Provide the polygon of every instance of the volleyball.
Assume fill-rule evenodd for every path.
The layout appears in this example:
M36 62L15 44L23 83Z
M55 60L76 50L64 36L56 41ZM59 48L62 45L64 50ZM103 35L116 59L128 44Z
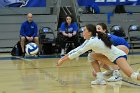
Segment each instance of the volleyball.
M38 44L33 43L29 43L26 45L25 52L26 50L26 54L31 55L36 55L38 53L39 49L37 45Z

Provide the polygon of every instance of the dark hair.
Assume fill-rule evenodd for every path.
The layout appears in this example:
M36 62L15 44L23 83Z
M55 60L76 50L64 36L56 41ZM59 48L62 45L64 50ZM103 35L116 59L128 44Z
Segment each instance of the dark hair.
M96 36L96 34L98 34L98 38L102 40L105 44L107 47L111 48L112 42L111 43L110 39L107 34L101 32L97 32L96 30L96 26L91 24L87 24L85 27L89 30L88 31L92 33L92 36Z
M87 31L91 32L92 36L96 36L96 32L97 34L96 30L96 26L91 24L88 24L84 26L89 30Z
M70 17L71 19L71 24L74 23L72 15L66 15L65 20L65 26L68 30L68 24L66 20L67 17Z
M108 35L104 33L100 32L98 32L98 38L102 40L104 42L107 47L111 48L112 43L110 39L110 37L108 37Z
M74 22L73 17L72 15L67 15L66 14L65 21L67 24L66 19L68 17L70 17L72 19L71 23L73 23Z
M104 31L105 29L107 34L108 32L109 34L107 27L108 26L104 23L99 23L96 25L100 25Z

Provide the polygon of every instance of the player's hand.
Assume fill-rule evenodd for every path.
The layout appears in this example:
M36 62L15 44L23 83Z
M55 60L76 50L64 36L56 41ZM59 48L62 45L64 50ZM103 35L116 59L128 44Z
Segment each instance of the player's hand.
M62 65L62 63L69 60L68 55L65 55L65 56L59 59L56 66L58 66L58 67Z
M58 67L62 65L63 61L62 59L63 58L59 59L56 66Z

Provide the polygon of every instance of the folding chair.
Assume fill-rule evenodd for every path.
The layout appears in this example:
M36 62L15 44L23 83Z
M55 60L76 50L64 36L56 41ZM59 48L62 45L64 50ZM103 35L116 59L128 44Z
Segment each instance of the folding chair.
M124 30L121 26L117 25L113 25L110 29L110 32L114 35L124 38L126 41L128 38L126 35Z
M128 29L128 34L130 43L130 47L131 47L133 53L133 49L136 48L140 48L140 26L138 25L130 25Z
M81 26L78 31L78 33L79 41L80 45L85 41L83 37L83 34L82 34L84 30L84 26Z
M39 30L39 40L40 40L40 44L41 45L40 48L42 49L40 50L42 54L47 54L49 52L49 54L54 51L53 50L55 50L55 49L52 49L52 47L55 47L55 41L56 41L56 39L53 30L50 27L43 27ZM47 49L47 47L50 47ZM46 45L46 46L45 45ZM46 48L45 48L46 47ZM50 51L50 52L49 51Z

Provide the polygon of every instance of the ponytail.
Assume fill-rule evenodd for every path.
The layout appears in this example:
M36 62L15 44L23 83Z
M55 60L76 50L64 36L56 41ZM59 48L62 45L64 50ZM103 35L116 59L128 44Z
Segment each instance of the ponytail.
M102 40L105 44L105 45L111 49L112 42L110 41L110 37L108 37L108 35L104 33L100 32L96 32L98 33L98 38Z

